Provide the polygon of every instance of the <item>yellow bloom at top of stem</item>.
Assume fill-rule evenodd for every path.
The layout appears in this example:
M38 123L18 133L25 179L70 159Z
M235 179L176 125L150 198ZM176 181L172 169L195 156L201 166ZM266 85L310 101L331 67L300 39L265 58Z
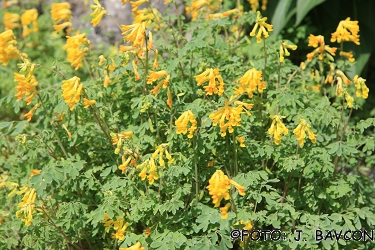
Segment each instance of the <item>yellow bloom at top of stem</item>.
M99 23L103 17L107 12L106 11L101 5L99 2L99 0L94 0L94 2L95 4L90 5L90 7L94 12L89 15L93 18L91 22L94 27L96 27Z
M121 248L118 250L144 250L144 247L141 247L141 243L139 242L138 242L132 246L125 248Z
M175 121L176 129L177 129L176 133L179 134L186 134L189 129L189 133L188 138L192 138L194 134L194 132L197 128L197 122L194 115L191 110L187 110ZM191 125L189 128L187 128L189 121Z
M140 58L143 54L143 47L145 43L145 22L141 22L143 23L136 23L129 25L122 25L121 28L123 37L127 42L132 43L133 48L138 50L138 55Z
M137 10L139 6L143 4L144 3L148 3L148 0L140 0L136 1L131 1L130 3L132 7L132 10L133 12Z
M32 118L33 115L38 107L40 107L40 105L38 102L29 112L24 115L25 118L27 118L27 121L30 122Z
M83 87L83 83L80 83L80 78L76 76L73 77L67 80L63 80L63 84L62 84L61 88L63 91L62 97L63 97L65 102L70 108L70 110L74 110L75 104L79 102Z
M312 133L310 125L309 125L306 120L299 118L300 122L298 126L293 130L293 133L297 136L297 140L298 142L301 147L304 145L304 141L306 137L306 130L310 139L312 143L316 143L316 134Z
M22 36L23 38L27 37L30 33L37 32L38 32L38 25L37 21L38 17L38 11L35 9L29 9L24 12L21 17L21 22L23 27L23 31ZM31 24L32 24L32 28L27 27Z
M356 92L356 97L361 97L365 99L368 98L369 89L368 88L365 83L367 81L361 77L358 77L358 75L356 75L353 80L355 84Z
M266 23L267 17L263 17L262 19L259 11L257 11L257 15L254 28L252 30L250 34L250 36L255 36L255 34L259 26L259 30L256 36L257 40L257 43L259 43L262 41L261 37L263 33L264 38L270 37L269 36L268 32L271 31L273 31L273 25L269 24Z
M36 78L32 75L28 80L24 75L14 72L14 81L17 82L17 86L15 88L17 92L18 93L14 96L17 98L17 101L21 100L24 97L26 97L25 101L26 101L28 105L32 102L33 97L38 94L38 92L36 88L38 85Z
M358 21L350 21L350 17L349 17L344 20L340 22L335 32L333 34L332 32L331 42L335 42L336 41L339 43L346 41L351 41L358 45L360 45L359 37L358 32L359 34L359 28Z
M202 73L194 77L197 82L197 86L199 86L208 81L209 82L208 86L204 86L205 92L206 90L206 95L210 95L217 94L220 96L223 95L224 91L224 83L222 78L219 72L221 71L218 68L214 69L213 68L209 68Z
M348 52L340 51L339 55L347 58L349 62L354 62L355 60L354 56L353 58L353 54L352 52Z
M83 98L84 108L88 108L88 107L97 103L96 100L90 100L86 98Z
M230 184L234 185L239 192L240 195L243 196L245 195L245 191L244 193L245 188L229 178L228 176L224 174L224 172L220 170L216 170L216 171L212 176L209 181L209 185L206 187L209 191L209 193L212 197L212 201L215 207L219 207L222 199L226 200L230 200L230 195L228 191L230 188Z
M4 25L6 30L10 29L14 29L20 27L20 15L18 14L7 12L5 12L4 17Z
M258 87L258 92L261 93L266 89L266 82L262 80L262 71L258 71L254 68L253 68L249 70L240 78L238 80L240 83L239 87L235 89L235 93L236 95L240 95L246 92L250 99L253 95L253 94L256 90Z
M285 42L281 42L280 47L280 53L279 60L280 62L284 62L284 55L287 56L291 55L290 54L288 50L286 49L290 49L295 50L297 49L297 46L295 45L288 45L288 41L283 41Z
M30 226L33 219L33 216L32 216L35 211L36 190L33 188L31 188L26 185L24 185L17 194L24 194L24 195L21 202L17 205L18 209L16 213L16 217L21 218L21 219L25 224L25 226Z
M154 87L154 89L150 92L153 93L156 97L161 87L166 88L167 88L168 85L170 80L170 76L167 71L163 70L159 71L150 71L150 75L148 77L147 84L150 84L164 77L164 80L158 83L158 85Z
M159 145L156 150L152 155L152 157L153 159L157 159L159 156L159 162L160 166L164 167L165 165L165 163L163 155L165 154L165 156L168 160L169 165L170 164L174 162L173 158L172 157L169 153L166 147L170 144L168 143L164 143L160 145Z
M155 30L159 29L163 24L160 24L160 19L161 21L162 16L158 9L154 8L145 8L145 9L133 11L134 22L132 23L140 23L144 22L146 27L149 27L154 20L155 26Z
M88 48L82 46L89 45L90 41L86 38L86 34L85 33L79 34L79 33L74 36L66 36L67 38L66 44L63 47L64 50L67 50L67 54L68 60L75 69L76 70L83 66L83 62L82 64L83 59L87 54Z
M150 185L152 185L153 184L155 180L159 179L159 175L157 173L157 167L155 163L154 158L151 157L151 158L147 160L135 168L142 169L139 175L139 178L140 176L142 180L145 180L146 178L147 177ZM147 175L147 173L149 173L148 176Z
M70 21L72 17L70 8L71 8L70 4L68 2L65 2L61 3L52 3L51 14L52 18L55 22L54 28L56 32L60 32L62 30L66 29L67 34L70 34L70 28L67 28L72 26L72 24Z
M221 219L227 219L228 217L228 210L231 205L231 203L227 203L225 206L220 208L221 213L222 215L221 214Z
M271 126L268 131L268 135L269 134L274 136L275 144L278 145L280 144L282 134L286 135L288 134L288 130L285 126L282 121L282 118L285 118L285 116L277 115L271 115L270 118L273 119Z
M15 58L19 58L21 57L20 52L16 47L17 41L15 40L15 36L13 32L13 30L9 29L0 34L0 62L3 66L7 66L10 60Z
M315 36L311 34L310 33L308 46L310 46L316 48L315 50L307 55L307 61L310 62L315 56L315 55L319 54L318 58L323 61L324 55L327 55L333 62L333 60L332 56L336 56L335 55L337 48L332 47L332 48L327 45L325 45L324 38L323 36L319 35L320 36ZM330 53L328 54L324 53L326 52Z

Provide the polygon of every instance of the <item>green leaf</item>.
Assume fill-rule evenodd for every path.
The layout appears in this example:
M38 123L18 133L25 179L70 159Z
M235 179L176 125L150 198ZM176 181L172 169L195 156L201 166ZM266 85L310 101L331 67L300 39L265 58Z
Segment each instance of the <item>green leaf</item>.
M299 25L299 24L308 13L308 12L316 6L324 2L326 0L297 0L297 14L295 26Z
M289 15L289 8L292 1L293 0L279 0L276 8L273 15L271 22L273 25L273 30L272 35L277 36L281 30L282 30L289 20L291 17L291 15ZM289 19L287 19L287 15L288 17Z

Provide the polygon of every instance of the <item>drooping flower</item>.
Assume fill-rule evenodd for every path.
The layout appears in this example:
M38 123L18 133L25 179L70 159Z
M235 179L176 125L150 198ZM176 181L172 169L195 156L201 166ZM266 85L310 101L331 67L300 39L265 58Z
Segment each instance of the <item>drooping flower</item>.
M127 248L121 248L118 250L144 250L144 247L141 247L141 243L139 242L136 243L136 244Z
M350 21L350 17L349 17L344 20L340 22L335 32L333 34L332 32L331 42L335 42L336 41L339 43L346 41L351 41L358 45L360 45L358 32L359 34L359 28L358 21Z
M284 55L287 56L291 55L290 54L288 50L286 49L290 49L295 50L297 49L297 46L295 45L288 45L288 43L286 40L285 42L281 42L280 47L280 53L279 60L280 62L284 62Z
M13 30L9 29L0 34L0 62L3 66L7 66L10 60L16 58L20 58L21 54L20 51L14 46L18 43L15 39L15 34L14 36Z
M273 119L271 126L268 131L268 135L269 134L274 136L275 144L278 145L280 144L282 134L286 135L288 134L288 130L285 126L282 121L282 118L285 118L285 116L277 115L271 115L270 118Z
M255 34L259 26L259 30L256 36L257 40L257 43L259 43L263 40L262 39L261 37L263 33L264 38L270 37L269 36L268 32L273 31L273 25L269 24L266 23L267 17L263 17L262 19L259 11L257 11L257 15L254 28L252 30L250 34L250 36L255 36Z
M121 241L124 240L125 236L125 232L127 228L130 224L128 222L124 223L124 218L119 218L114 224L114 230L116 230L116 232L112 234L112 238L117 239Z
M310 46L316 48L314 51L308 54L307 55L307 61L310 62L315 56L315 55L319 54L318 56L319 60L323 60L325 54L327 56L333 61L333 60L332 56L336 56L335 55L337 48L333 47L332 48L327 45L325 45L324 38L322 35L315 36L311 34L310 33L308 46ZM328 52L330 54L328 54L324 52Z
M33 219L33 214L35 211L36 189L32 188L31 188L26 185L24 185L17 194L24 194L24 195L21 202L17 205L18 210L16 213L16 217L21 219L25 224L25 226L30 226Z
M156 151L152 154L152 158L155 159L157 159L159 156L159 165L163 167L165 166L164 155L164 153L167 160L168 158L168 163L170 164L174 162L173 158L172 157L169 153L167 149L167 145L168 147L169 143L163 143L163 144L158 145Z
M210 68L208 69L202 73L194 77L197 82L197 86L199 86L208 81L210 83L206 86L204 86L205 91L207 95L211 95L216 94L220 96L223 95L224 91L224 83L222 78L220 74L220 70L218 68L214 69Z
M239 87L235 89L235 93L236 95L240 95L246 92L250 98L252 97L254 92L258 89L258 92L261 93L266 89L266 82L262 80L262 71L258 71L254 68L253 68L249 70L240 78L238 80L240 83Z
M38 25L37 21L38 17L38 11L35 9L29 9L24 12L21 17L21 22L23 27L23 31L22 36L23 38L27 37L30 33L38 32ZM32 28L29 28L29 25L32 24Z
M143 54L143 49L145 42L146 37L145 36L145 22L141 22L143 23L136 23L129 25L122 25L121 28L123 37L127 42L132 43L132 48L136 50L137 50L138 55L140 58Z
M157 96L159 91L161 87L166 88L167 88L170 78L170 76L166 70L163 70L159 71L150 71L150 75L148 77L147 84L150 84L162 78L164 78L164 80L159 82L154 88L151 92L152 93L156 96Z
M21 100L24 97L26 97L25 101L26 101L28 105L32 102L33 97L37 95L38 93L37 89L35 88L39 85L34 75L32 75L28 80L24 75L14 72L14 81L17 82L17 86L15 88L17 92L18 93L14 96L17 98L17 101Z
M140 176L142 180L145 180L147 176L150 185L152 185L153 184L155 180L159 179L159 176L157 172L157 167L155 163L154 158L151 157L151 158L145 161L141 164L136 167L138 169L142 169L140 173L139 174L139 178ZM148 177L147 175L148 172Z
M20 27L20 15L15 13L5 12L4 17L4 25L6 30L10 29L14 29Z
M239 136L241 137L237 136L236 139L240 144L240 147L246 147L246 145L244 144L245 138L244 140L244 136Z
M139 154L137 150L133 150L125 146L123 148L122 160L122 164L118 166L118 169L122 171L122 173L125 173L127 170L129 165L134 166L136 166L136 162Z
M221 214L221 219L227 219L228 217L228 210L231 205L231 203L227 203L225 206L220 208L221 213L222 215Z
M351 82L352 81L348 79L344 73L340 70L336 70L336 74L341 77L346 85L349 85Z
M367 81L361 77L358 77L358 75L356 75L353 80L355 84L356 92L356 97L361 97L362 95L362 98L367 99L368 97L369 90L365 83Z
M158 51L159 50L155 49L155 53L154 57L153 68L156 69L158 68Z
M212 176L209 181L209 186L208 184L207 188L209 191L209 193L212 197L212 201L214 205L214 207L219 207L222 199L226 200L230 200L230 195L228 191L230 188L230 184L234 185L235 187L238 191L241 196L244 196L245 194L244 190L245 188L236 182L232 180L220 170L216 170L216 171Z
M148 3L148 0L137 0L139 1L134 1L130 2L130 3L132 7L132 12L136 11L138 8L138 7L144 3Z
M63 80L63 84L62 84L61 88L63 91L62 97L64 98L64 102L70 107L70 110L74 110L75 104L79 102L83 87L83 83L80 83L80 78L76 76L75 76L70 79L66 80Z
M168 86L167 95L168 98L166 102L169 107L172 108L172 95L169 87Z
M62 126L63 128L66 132L69 138L71 138L72 137L71 133L68 129L64 123Z
M179 134L186 134L188 130L189 132L188 138L192 138L194 134L194 132L197 128L197 122L194 115L191 110L186 110L175 122L175 124L177 129L176 133ZM188 128L188 124L190 121L191 126Z
M354 103L354 99L348 92L346 88L344 88L342 84L343 80L341 75L339 75L335 78L337 79L336 92L336 96L340 97L344 97L347 103L347 107L350 108L352 108Z
M62 3L52 3L51 7L51 14L52 18L55 22L54 28L56 32L59 32L64 29L67 29L67 33L69 36L72 25L71 21L70 21L72 17L70 8L71 8L70 4L68 2L64 2Z
M126 132L122 132L118 134L114 133L110 133L110 137L111 135L113 145L117 145L117 146L115 150L115 154L119 154L120 151L124 141L124 139L131 139L133 135L133 131L128 131Z
M30 122L32 118L33 115L38 107L40 107L40 105L38 102L29 112L24 115L25 118L27 118L27 121Z
M134 71L135 77L135 81L138 81L140 78L140 76L138 72L137 67L135 60L134 61L133 59L132 64Z
M83 66L83 62L82 64L83 59L87 54L88 49L86 46L90 44L90 42L86 37L86 33L78 34L74 36L67 36L67 40L65 45L63 47L64 50L67 50L67 58L68 60L75 69L76 70Z
M83 98L83 100L84 108L88 108L89 106L94 105L97 103L96 100L90 100L86 98Z
M162 16L158 9L154 8L145 8L145 9L133 11L134 22L132 23L140 23L144 22L146 27L149 27L154 20L161 20ZM164 24L160 24L160 21L155 21L155 30L159 29Z
M328 73L324 82L324 83L328 83L332 84L334 80L335 72L335 65L334 63L330 63L330 69Z
M111 83L110 77L107 70L105 70L104 73L105 77L103 85L105 89L106 87L107 89L108 85Z
M354 62L355 60L354 56L353 58L353 54L352 52L348 52L340 51L339 55L347 58L349 62Z
M308 136L312 143L315 143L316 141L316 134L312 133L310 125L309 125L306 120L299 118L300 122L298 126L293 130L293 133L297 136L297 140L299 144L301 147L304 145L304 141L306 137L306 131L308 134Z
M42 170L33 169L30 174L30 178L36 175L39 175L40 174Z
M94 12L89 15L93 18L91 22L94 27L96 27L99 23L103 17L107 12L106 11L101 5L99 2L99 0L93 0L95 4L90 5L91 10Z

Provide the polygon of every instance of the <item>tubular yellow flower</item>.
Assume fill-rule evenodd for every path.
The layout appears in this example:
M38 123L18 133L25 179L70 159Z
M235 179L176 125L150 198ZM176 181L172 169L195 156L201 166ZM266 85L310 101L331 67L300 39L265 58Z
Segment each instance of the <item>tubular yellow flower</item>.
M336 74L341 77L346 85L349 85L351 82L352 81L348 79L344 73L340 70L336 70Z
M86 98L83 98L84 108L88 108L88 107L97 103L96 100L90 100Z
M353 80L354 80L356 91L356 97L361 97L362 95L362 98L367 99L368 97L369 90L365 83L367 81L361 77L358 77L358 75L356 75Z
M240 78L238 80L240 83L239 87L235 89L235 93L236 95L240 95L246 92L250 99L253 95L253 91L254 93L258 87L258 92L261 93L266 89L266 82L262 81L262 71L258 71L254 68L253 68L249 70Z
M140 79L140 75L139 75L135 61L134 59L132 62L132 64L134 71L135 77L135 81L138 81Z
M145 43L145 22L141 22L143 23L136 23L129 25L122 25L121 29L123 33L122 34L124 39L128 42L132 43L132 47L135 49L138 49L138 55L140 58L143 54L143 47Z
M57 24L53 25L54 28L56 32L59 32L65 29L69 29L67 28L72 27L72 23L70 22L63 22L65 23ZM66 33L70 33L69 31Z
M153 32L149 32L148 35L149 41L147 47L148 50L151 50L153 46L152 33Z
M288 45L288 43L286 40L285 42L281 42L280 47L280 53L279 60L280 62L284 62L284 55L287 56L291 55L290 54L288 50L286 49L290 49L295 50L297 49L297 46L295 45Z
M228 217L228 213L227 213L229 208L231 205L231 203L227 203L225 206L220 208L221 213L222 215L221 214L221 219L227 219Z
M17 194L24 194L24 195L21 202L17 205L18 209L16 213L16 217L21 218L21 219L25 224L25 226L30 226L33 219L33 216L32 216L35 211L36 190L33 188L31 188L26 185L24 185Z
M25 76L18 73L14 72L14 81L17 82L17 86L15 88L17 92L18 93L14 96L17 98L17 101L21 100L24 97L26 97L25 101L26 101L28 105L30 104L34 96L38 94L38 92L35 88L39 85L36 79L33 75L27 80Z
M111 82L110 78L108 74L107 70L104 71L105 75L105 79L103 85L106 89Z
M130 224L128 222L124 223L124 219L122 218L118 220L118 224L117 225L115 221L114 230L115 228L116 232L112 234L112 238L117 239L121 241L124 240L125 236L126 235L124 235L127 228Z
M30 122L32 118L33 115L38 107L40 107L40 105L38 102L29 112L24 115L25 118L27 118L27 121Z
M162 70L157 72L153 71L150 71L150 75L148 77L147 84L150 84L160 79L160 78L167 77L168 73L166 70Z
M36 175L39 175L40 174L42 170L33 169L30 174L30 178Z
M20 27L20 15L18 14L7 12L5 12L4 17L4 25L6 30L10 29L14 29Z
M173 158L171 156L167 150L166 147L170 144L168 143L164 143L160 145L158 145L156 151L152 154L152 158L155 159L157 159L159 156L159 162L160 166L164 167L165 165L164 158L163 160L163 156L164 152L167 159L168 159L168 163L170 164L174 162Z
M102 55L99 56L99 61L98 65L101 66L103 65L103 61L104 63L107 59Z
M206 90L206 95L210 95L217 94L220 96L223 95L224 91L224 83L222 78L219 72L220 72L218 68L214 69L210 68L208 69L202 73L194 77L197 82L197 86L199 86L208 81L209 82L208 86L204 86L205 92Z
M301 147L304 145L304 141L306 137L306 130L310 139L312 143L316 143L316 134L312 133L310 125L309 125L306 120L299 118L300 122L298 126L293 130L293 133L297 136L297 140L299 144L300 148Z
M75 104L79 102L80 100L80 96L82 92L83 85L84 84L80 83L80 79L76 76L75 76L70 79L66 80L63 80L63 84L62 84L61 88L63 91L62 97L63 97L65 102L70 108L70 110L74 110Z
M240 147L246 147L246 145L244 143L245 139L244 141L244 136L239 137L238 135L236 138L236 140L240 143Z
M121 248L118 250L144 250L144 247L141 247L141 243L139 242L136 243L136 244L127 248Z
M349 62L354 62L355 60L354 56L353 58L353 54L352 52L348 52L340 51L339 55L342 56L343 56L347 58Z
M139 1L134 1L130 2L131 6L132 6L132 10L133 12L137 10L139 6L143 4L144 3L148 3L148 0L137 0Z
M167 95L168 98L166 102L169 107L172 108L172 97L171 92L169 87L168 86Z
M159 50L155 49L155 53L154 57L153 68L156 69L158 68L158 51Z
M288 134L288 130L282 122L282 118L285 118L285 116L278 115L274 115L269 117L272 119L273 119L271 126L268 131L268 135L269 134L274 136L275 144L278 145L280 144L282 134L286 135Z
M63 128L66 132L69 138L71 138L72 137L71 133L68 129L64 123L62 126Z
M155 182L154 181L158 179L159 177L156 171L157 171L157 168L153 157L152 157L141 164L135 168L142 169L142 170L139 175L143 181L144 180L146 179L147 176L150 185L151 185ZM148 177L147 174L147 173L149 173Z
M250 36L255 36L257 29L259 26L259 30L256 36L257 40L257 43L259 43L262 41L261 37L263 33L264 38L270 37L269 36L268 32L272 31L273 30L273 26L269 24L266 23L267 17L265 17L261 18L260 13L261 12L257 11L257 17L255 23L255 25L250 34Z
M0 33L0 62L3 66L7 66L10 60L16 58L20 58L20 51L14 46L18 43L15 39L15 34L14 36L13 30L10 29Z
M326 78L324 82L325 84L328 83L332 84L334 80L335 70L335 64L331 63L330 66L330 71L328 73Z
M209 191L209 193L212 197L212 201L214 205L214 207L219 207L222 199L227 200L231 199L228 191L230 188L230 184L233 184L238 190L240 195L245 195L244 191L244 187L233 181L220 170L216 170L216 171L212 176L209 181L209 185L206 187Z
M63 47L64 50L67 50L67 54L68 60L75 69L76 70L83 66L82 60L87 54L88 49L87 47L81 48L85 45L89 45L90 41L86 38L86 33L78 34L74 36L66 36L67 38L66 44Z
M35 9L29 9L31 10L27 10L22 14L21 18L21 22L23 27L23 31L22 36L23 38L27 37L30 33L37 32L38 32L38 25L37 21L38 17L38 11ZM31 24L32 24L32 28L27 27Z
M50 12L52 17L52 18L55 22L54 28L56 32L60 32L62 30L67 29L67 34L70 34L70 30L71 30L72 24L70 21L72 17L70 8L71 8L70 4L68 2L65 2L61 3L52 3L51 7L52 7Z
M192 138L194 134L194 132L197 128L197 122L194 115L191 110L187 110L175 121L176 129L177 129L176 133L179 134L186 134L188 130L189 130L189 133L188 138ZM189 121L191 125L189 129L188 129L189 128L187 128Z
M121 0L123 6L124 5L129 1L127 0Z
M90 5L91 10L95 11L89 15L93 18L91 22L94 27L96 27L99 23L103 17L107 12L106 11L101 5L99 2L99 0L94 0L94 2L95 4Z
M325 55L330 56L330 58L333 62L333 60L332 56L336 56L335 55L337 48L332 48L327 45L325 45L324 38L322 35L315 36L311 34L310 33L308 46L310 46L316 48L315 50L307 55L307 61L310 62L315 56L315 55L319 54L318 56L319 60L323 60L324 56ZM327 52L330 54L325 53L323 52Z
M359 33L359 28L358 21L350 21L350 17L349 17L344 20L340 22L335 32L333 34L332 32L331 42L335 42L336 41L339 43L346 41L351 41L358 45L360 45L358 31Z
M149 27L153 21L154 20L161 20L162 16L160 12L155 8L144 8L146 9L138 10L137 10L133 12L134 20L133 24L136 23L140 23L144 22L146 27ZM159 24L159 22L154 22L155 24L155 30L159 29L164 24Z
M250 7L254 13L259 9L259 0L248 0L248 1L250 5Z

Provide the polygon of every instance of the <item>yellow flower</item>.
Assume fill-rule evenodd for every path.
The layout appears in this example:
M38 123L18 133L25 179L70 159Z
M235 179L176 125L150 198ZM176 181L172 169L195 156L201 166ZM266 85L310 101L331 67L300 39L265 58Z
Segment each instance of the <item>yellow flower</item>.
M27 10L22 14L21 18L21 22L23 27L23 31L22 36L23 38L27 37L30 33L37 32L38 30L38 25L37 21L38 15L38 11L35 9L29 9L31 10ZM32 28L27 27L31 24L32 24Z
M14 81L18 83L18 84L15 88L17 92L18 93L14 96L17 98L17 101L21 100L24 97L26 97L25 101L26 101L28 105L32 102L33 97L39 93L36 89L37 85L38 87L38 82L34 76L31 76L28 81L25 76L18 73L14 72Z
M155 53L154 57L153 68L156 69L158 68L158 51L159 50L155 49Z
M42 170L33 169L30 174L30 178L36 175L39 175L40 174Z
M145 8L145 9L133 11L134 21L133 23L140 23L144 22L146 27L149 27L151 24L153 20L161 20L162 16L160 12L155 8ZM153 23L155 23L155 30L159 29L161 26L165 26L162 24L158 24L161 22L159 21Z
M92 4L90 7L94 12L89 15L93 17L93 18L91 22L94 27L96 27L99 23L103 17L107 12L106 11L101 5L98 0L94 0L94 3L96 4Z
M66 132L69 138L73 137L72 136L71 133L68 129L64 123L62 126Z
M228 213L227 213L229 208L231 205L231 203L227 203L225 206L220 208L221 213L222 215L221 214L221 219L227 219L228 217Z
M206 95L210 95L217 94L220 96L223 95L224 91L224 83L218 68L214 69L210 68L208 69L202 73L194 77L197 82L197 86L199 86L208 81L209 82L208 86L204 86L205 92L206 90Z
M36 191L34 188L31 188L26 185L24 185L17 194L24 194L24 195L21 202L17 205L18 209L16 213L16 217L21 218L21 219L25 224L25 226L30 226L33 219L33 216L32 216L35 211L35 207Z
M246 92L250 99L253 95L253 91L254 93L258 87L258 92L261 93L266 89L266 82L262 81L262 71L258 71L254 68L253 68L249 70L240 78L238 80L240 83L239 87L235 89L235 93L236 95L240 95Z
M130 2L130 3L132 7L132 12L136 11L138 8L138 7L144 3L148 3L148 0L137 0L139 1L134 1Z
M138 55L140 58L143 54L143 47L145 43L145 22L141 22L143 23L136 23L129 25L122 25L121 29L123 33L122 34L124 39L128 42L132 43L132 47L135 49L138 49Z
M348 93L346 88L343 88L342 83L343 82L342 75L339 75L336 77L337 81L336 92L336 96L342 97L343 95L347 103L347 107L349 108L353 108L354 98Z
M129 1L127 0L121 0L123 6L124 5Z
M179 134L186 134L188 130L189 130L189 133L188 138L192 138L194 134L194 132L197 128L197 122L194 115L191 110L186 110L175 122L175 124L177 129L176 133ZM187 128L189 121L191 124L190 129Z
M265 38L269 37L269 36L268 32L273 30L273 26L269 24L266 23L267 17L265 17L261 18L260 13L261 12L257 11L257 17L255 23L256 23L250 34L250 36L255 36L257 29L259 26L259 30L256 36L257 40L257 43L260 43L262 39L261 40L262 33L264 37Z
M350 62L354 62L355 60L354 56L353 58L353 54L352 52L348 52L340 51L339 55L342 56L346 57L349 61Z
M14 29L20 27L19 20L20 22L20 15L18 14L7 12L5 12L4 17L4 25L6 30L10 29Z
M332 48L327 45L325 45L324 38L322 35L315 36L311 34L310 33L308 46L310 46L316 48L313 52L307 54L307 61L310 62L315 56L315 55L319 54L318 58L320 59L318 60L323 60L325 54L326 55L332 55L331 57L332 62L333 60L332 56L336 56L335 55L337 48ZM329 54L324 53L324 52L328 52Z
M244 187L240 185L232 180L230 180L228 176L227 176L220 170L216 170L216 171L212 176L209 181L209 186L208 184L207 188L209 191L209 193L212 197L212 201L214 205L214 207L219 207L222 199L228 200L230 199L230 195L228 191L230 188L230 184L233 184L238 190L240 195L245 195L244 191Z
M306 131L307 131L309 138L313 144L314 143L316 142L316 134L312 133L310 125L309 125L306 120L299 118L300 122L298 126L293 130L293 133L297 136L297 140L299 144L301 147L304 145L304 141L306 136Z
M273 119L271 126L268 131L268 134L273 135L275 140L275 144L278 145L280 144L282 134L286 135L288 134L288 130L282 122L282 118L285 118L285 116L278 115L274 115L269 117L272 119Z
M166 102L169 107L172 108L172 97L171 92L169 87L168 86L167 95L168 98Z
M330 71L329 71L325 80L324 83L328 83L332 84L334 80L335 70L335 64L331 63L330 64Z
M148 77L147 83L150 84L164 77L165 77L163 81L159 82L159 84L150 92L153 93L156 97L161 87L166 88L168 85L170 78L170 76L167 71L163 70L157 72L153 71L150 71L150 75Z
M341 77L346 85L349 85L351 82L352 81L348 79L344 73L340 70L336 70L336 74Z
M88 107L97 103L96 100L90 100L86 98L83 98L84 108L88 108Z
M87 54L88 49L87 47L81 48L85 45L89 45L90 41L86 38L86 33L78 34L74 36L66 36L67 38L66 44L63 47L64 50L67 50L67 54L68 60L75 69L76 70L83 66L83 62L82 64L83 59Z
M51 14L52 18L55 22L54 28L56 32L60 32L62 30L67 29L67 34L70 34L70 30L72 29L67 27L72 27L72 23L70 21L72 17L70 8L71 8L70 4L68 2L64 2L62 3L52 3L51 7Z
M111 82L109 75L106 69L104 72L105 73L105 77L103 85L106 89Z
M365 83L367 81L361 77L357 77L359 76L357 75L354 77L354 81L356 90L356 97L361 97L365 99L368 98L369 89L368 88Z
M98 65L101 66L102 66L103 62L105 62L107 59L102 55L99 56L99 61Z
M144 250L144 247L141 247L141 243L139 242L136 243L136 244L127 248L121 248L118 250Z
M259 0L248 0L248 1L250 5L250 7L254 13L258 10L259 6Z
M116 149L115 150L115 154L118 154L120 152L124 139L131 139L133 134L133 131L129 131L125 132L121 132L120 134L113 133L110 133L110 137L111 135L113 145L117 145Z
M65 102L70 108L70 110L73 110L76 103L80 102L80 96L82 92L83 86L82 82L81 84L80 82L80 78L76 76L75 76L70 79L66 80L63 80L63 84L62 84L61 88L63 91L62 97L63 97Z
M156 171L157 171L157 168L155 163L154 158L151 157L151 158L147 160L135 168L142 169L142 170L139 175L143 181L144 180L148 177L149 184L151 185L155 182L154 181L158 179L159 177ZM147 173L148 171L149 175L147 177Z
M336 40L339 44L340 43L344 41L351 41L358 45L360 45L358 31L359 33L359 28L358 21L350 21L350 17L349 17L344 20L340 22L335 32L333 34L332 32L331 42L335 42Z
M114 228L116 231L116 232L112 234L112 238L117 239L121 241L124 240L125 236L126 235L124 235L127 228L130 224L128 222L124 223L124 219L122 218L120 218L117 223L115 222Z
M3 66L7 66L9 61L12 59L16 58L20 58L21 54L20 51L14 46L18 43L15 39L15 34L14 36L13 30L10 29L0 33L0 62L1 62Z
M140 78L140 76L138 72L135 60L134 61L133 59L132 64L134 71L135 77L135 81L138 81Z
M3 3L3 7L4 9L7 8L12 5L18 4L18 0L10 0L8 1L4 1Z
M236 138L236 140L240 143L240 147L246 147L246 145L244 143L244 136L239 137L238 135Z
M158 145L156 151L152 154L152 158L155 159L157 159L159 156L159 162L160 166L164 167L165 165L164 158L163 160L163 156L164 152L167 159L168 159L168 163L170 164L174 162L173 158L171 156L166 148L169 144L170 143L164 143L160 145Z
M281 42L280 47L280 53L279 60L280 62L284 62L284 55L287 56L291 55L290 54L288 50L287 50L288 48L294 50L298 49L296 45L288 45L288 43L286 40L285 42Z
M40 105L38 102L29 112L24 115L25 118L27 118L27 121L30 122L32 118L33 115L38 107L40 107Z

